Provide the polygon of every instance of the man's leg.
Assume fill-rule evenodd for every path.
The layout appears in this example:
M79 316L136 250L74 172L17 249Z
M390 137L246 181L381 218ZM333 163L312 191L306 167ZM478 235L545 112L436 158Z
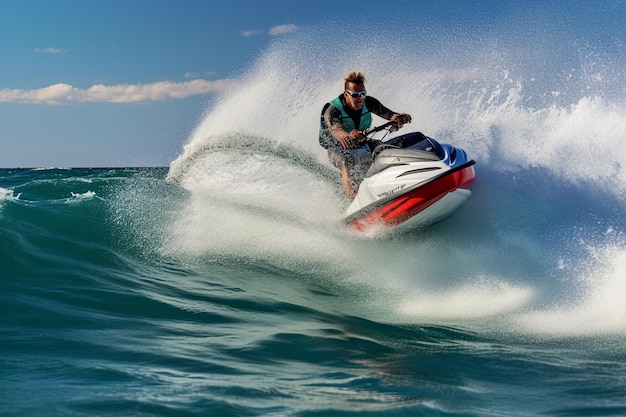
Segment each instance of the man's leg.
M349 170L346 164L342 164L340 168L342 179L343 185L346 193L348 197L352 200L356 197L356 191L353 186L353 182L350 176Z
M340 169L343 184L346 194L350 199L354 199L356 195L356 191L354 186L354 182L351 174L351 169L349 165L352 157L349 153L344 151L338 150L329 151L329 158L332 164Z

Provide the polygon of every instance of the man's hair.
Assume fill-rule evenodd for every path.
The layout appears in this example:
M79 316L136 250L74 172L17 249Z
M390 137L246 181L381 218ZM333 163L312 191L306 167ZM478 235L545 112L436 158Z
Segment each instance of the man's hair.
M363 84L364 84L366 79L365 75L361 72L351 71L345 78L344 88L347 89L348 83Z

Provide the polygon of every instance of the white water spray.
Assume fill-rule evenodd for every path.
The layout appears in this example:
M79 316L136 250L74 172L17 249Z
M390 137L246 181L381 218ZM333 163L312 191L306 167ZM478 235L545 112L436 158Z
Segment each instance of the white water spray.
M573 220L563 221L557 212L564 211L567 219L575 219L575 200L581 197L592 210L603 206L583 192L587 186L613 206L612 215L601 221L623 233L626 192L626 106L623 97L607 94L609 88L600 80L613 79L613 65L592 65L593 54L580 61L585 76L552 78L514 59L527 55L526 45L518 51L500 51L495 42L469 43L445 53L421 48L391 52L385 45L393 44L395 35L382 35L372 39L343 39L349 47L318 33L305 33L271 45L214 105L192 135L182 154L171 164L169 178L192 192L189 202L173 225L168 247L172 252L265 258L283 268L298 268L321 264L342 266L333 270L344 281L386 288L373 304L386 306L389 320L445 322L506 317L527 331L583 333L625 331L623 282L625 243L608 235L591 243L572 243L571 248L597 247L577 262L591 265L585 272L579 264L569 270L560 269L561 259L547 258L562 250L543 236L547 227L559 242L572 235ZM478 181L475 199L500 197L501 210L495 213L489 201L471 201L462 212L437 229L441 235L418 234L415 240L361 240L341 230L340 218L346 204L333 181L315 171L332 170L317 142L319 113L324 103L341 92L343 75L354 68L368 75L367 90L392 109L414 115L410 128L464 148L477 162ZM562 203L544 199L534 188L573 189L576 194ZM568 276L546 307L546 281L555 277ZM317 167L294 164L277 149L284 145ZM246 149L241 138L269 142L269 148ZM507 189L493 190L502 174L518 181ZM539 244L551 248L545 255L533 248ZM462 235L463 227L475 228L473 234ZM539 271L547 276L535 277L531 271ZM435 247L422 244L425 236ZM547 217L531 221L540 212ZM625 90L624 81L613 88ZM572 315L580 325L572 327ZM529 220L519 220L527 212Z

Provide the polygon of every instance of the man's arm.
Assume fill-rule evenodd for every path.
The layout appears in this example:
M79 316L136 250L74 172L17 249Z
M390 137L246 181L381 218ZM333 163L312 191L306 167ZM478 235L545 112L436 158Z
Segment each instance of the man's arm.
M341 112L338 108L331 104L326 110L324 114L324 120L325 124L328 128L328 130L335 139L340 142L341 146L345 149L352 148L351 144L350 133L343 129L342 118Z
M391 120L394 114L399 114L391 110L385 106L377 99L371 96L367 96L365 104L370 111L375 114L387 120Z
M398 113L389 109L385 106L378 100L371 96L366 96L366 104L367 108L375 114L387 120L396 121L397 123L398 129L402 127L404 123L411 123L411 116L405 113Z

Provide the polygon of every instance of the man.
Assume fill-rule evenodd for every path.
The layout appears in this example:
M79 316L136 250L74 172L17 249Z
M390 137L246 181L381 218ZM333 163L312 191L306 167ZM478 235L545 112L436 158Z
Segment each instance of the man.
M365 87L365 77L363 73L351 71L344 80L344 92L324 106L322 110L319 140L321 146L328 150L329 159L341 172L343 185L346 193L351 200L355 197L361 180L355 172L355 167L361 164L371 164L371 154L378 141L370 141L363 135L363 131L371 127L373 113L387 120L395 121L399 130L405 123L411 123L411 116L404 113L397 113L387 108L372 96L368 96Z

